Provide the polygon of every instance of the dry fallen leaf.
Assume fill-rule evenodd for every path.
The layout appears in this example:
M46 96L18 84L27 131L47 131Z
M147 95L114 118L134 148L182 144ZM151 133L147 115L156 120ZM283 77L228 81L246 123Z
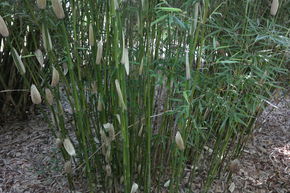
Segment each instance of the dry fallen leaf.
M233 181L231 184L232 185L230 185L228 190L232 193L235 189L235 185Z

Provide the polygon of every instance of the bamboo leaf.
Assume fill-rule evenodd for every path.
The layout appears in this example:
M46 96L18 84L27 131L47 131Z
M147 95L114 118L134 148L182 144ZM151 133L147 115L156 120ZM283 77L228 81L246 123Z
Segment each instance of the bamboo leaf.
M164 7L159 7L155 9L167 12L182 12L182 10L178 8Z
M160 17L151 23L151 27L152 26L156 24L159 23L164 20L168 18L168 15L164 15Z
M185 23L183 23L180 19L175 16L173 16L173 18L176 24L178 24L178 26L179 26L183 29L188 29L188 28Z

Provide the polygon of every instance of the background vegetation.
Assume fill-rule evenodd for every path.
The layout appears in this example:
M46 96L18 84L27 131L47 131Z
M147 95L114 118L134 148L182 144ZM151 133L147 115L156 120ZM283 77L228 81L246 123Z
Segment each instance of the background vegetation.
M74 189L74 181L79 178L84 178L89 192L130 192L138 187L143 192L161 192L161 188L167 188L169 192L178 192L182 186L190 192L190 183L198 176L203 176L202 190L206 192L215 178L234 160L238 157L255 124L255 118L278 86L277 77L288 72L285 68L289 63L290 1L280 0L277 13L270 11L272 2L267 1L197 0L177 1L139 0L89 0L83 1L71 0L57 1L29 0L0 2L0 12L9 30L9 37L0 36L0 82L1 90L0 101L2 114L8 115L11 110L23 113L30 104L29 93L32 84L37 86L31 90L32 101L40 104L38 90L42 99L49 107L52 120L52 129L64 158L63 163L71 188ZM64 108L64 101L69 103L72 111L66 115ZM191 172L186 183L184 179L185 168ZM72 118L71 130L65 120L68 116ZM229 179L233 171L228 170Z

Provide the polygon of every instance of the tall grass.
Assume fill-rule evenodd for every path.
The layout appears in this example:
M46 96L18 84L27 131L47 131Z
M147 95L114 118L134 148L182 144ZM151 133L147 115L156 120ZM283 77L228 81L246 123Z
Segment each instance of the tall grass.
M23 33L15 34L12 29L9 38L1 38L7 52L14 47L20 53L29 74L24 74L23 78L27 83L22 88L30 88L31 82L37 86L43 98L47 95L46 100L51 112L54 124L52 128L59 144L70 139L77 155L72 154L67 145L61 146L69 182L73 190L76 179L84 179L89 192L128 192L137 188L143 192L159 192L166 187L169 192L179 192L183 184L190 191L190 184L204 171L202 191L206 192L210 187L212 182L227 166L228 162L237 158L254 127L256 115L262 110L265 101L271 97L271 91L278 86L276 77L285 72L285 54L290 45L289 30L286 26L289 19L289 2L280 0L276 16L270 15L270 6L264 2L244 1L214 1L210 0L198 1L193 0L185 1L123 1L115 0L105 1L99 0L77 1L73 0L59 1L48 1L45 7L26 0L12 5L6 0L7 6L15 7L15 12L7 12L4 17L10 29L16 28L20 22L25 21ZM71 109L71 114L65 113L63 102L69 102ZM38 49L42 50L45 66L39 65L39 53ZM184 176L186 167L191 168L186 182ZM72 117L71 130L66 122L67 117ZM25 40L18 40L24 37L28 38L26 45L21 45ZM59 74L59 82L54 79ZM6 82L1 78L1 86ZM72 172L69 165L73 164ZM206 162L209 167L203 167Z

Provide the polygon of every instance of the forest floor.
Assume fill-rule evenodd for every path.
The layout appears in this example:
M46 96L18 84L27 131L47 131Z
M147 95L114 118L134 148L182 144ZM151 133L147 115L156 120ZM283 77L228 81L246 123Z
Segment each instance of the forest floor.
M0 193L38 193L47 192L51 193L64 192L69 192L66 176L63 173L63 160L55 144L55 140L47 124L43 119L41 115L32 115L28 121L8 122L0 126ZM240 170L232 176L231 182L227 185L224 176L214 182L210 192L256 193L290 193L290 96L289 91L283 94L275 100L271 101L269 105L259 117L257 127L246 145L243 153L239 160L240 164ZM192 192L199 192L200 184L193 184Z

